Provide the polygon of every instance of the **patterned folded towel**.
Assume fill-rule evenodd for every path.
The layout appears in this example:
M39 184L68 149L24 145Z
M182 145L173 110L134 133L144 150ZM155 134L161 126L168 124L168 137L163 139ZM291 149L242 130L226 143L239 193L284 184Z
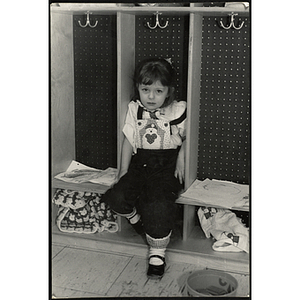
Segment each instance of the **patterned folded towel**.
M101 232L105 230L111 232L118 232L118 224L116 221L117 216L112 212L108 205L101 201L101 194L86 192L73 191L62 189L58 189L55 194L52 201L59 206L58 214L56 219L56 223L60 231L65 232L70 232L91 234L92 233Z

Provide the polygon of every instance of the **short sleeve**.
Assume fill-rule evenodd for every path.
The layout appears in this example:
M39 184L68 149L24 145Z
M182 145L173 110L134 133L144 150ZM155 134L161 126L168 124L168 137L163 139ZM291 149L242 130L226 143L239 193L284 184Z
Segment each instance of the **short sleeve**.
M186 117L182 117L186 115L186 110L187 106L186 101L181 101L177 102L174 102L173 106L174 118L174 119L178 119L182 118L182 121L176 125L178 129L179 133L179 134L182 138L186 136Z
M135 132L135 125L137 113L138 105L136 102L131 102L128 104L128 108L125 120L125 124L123 128L123 132L126 137L132 146L134 150L134 152L136 152L135 137L136 133Z

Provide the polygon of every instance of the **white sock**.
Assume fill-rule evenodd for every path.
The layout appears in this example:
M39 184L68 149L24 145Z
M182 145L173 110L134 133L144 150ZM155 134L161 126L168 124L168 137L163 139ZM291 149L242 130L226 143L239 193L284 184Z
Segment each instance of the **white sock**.
M132 224L136 224L140 219L140 215L136 213L133 217L128 218L130 223Z
M153 255L158 255L162 257L165 257L165 254L166 248L154 248L150 247L149 252L149 256L150 257L149 263L153 265L162 265L164 262L160 259L156 257L151 257Z

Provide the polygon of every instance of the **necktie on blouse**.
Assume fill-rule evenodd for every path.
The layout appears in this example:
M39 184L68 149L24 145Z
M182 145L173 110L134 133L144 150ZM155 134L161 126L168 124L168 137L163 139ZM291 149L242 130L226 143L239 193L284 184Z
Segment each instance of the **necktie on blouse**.
M156 120L160 119L156 116L156 112L160 111L158 109L154 111L150 111L148 110L144 107L140 105L139 105L137 113L137 119L142 119L143 112L148 112L151 119L156 119Z
M148 110L146 111L150 114L150 118L153 119L158 119L155 113L157 112L157 110L153 111L148 111Z

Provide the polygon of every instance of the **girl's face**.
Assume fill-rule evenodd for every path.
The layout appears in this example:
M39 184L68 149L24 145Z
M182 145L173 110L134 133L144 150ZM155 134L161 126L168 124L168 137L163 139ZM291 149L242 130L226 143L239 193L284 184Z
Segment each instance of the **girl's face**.
M163 86L160 81L156 81L156 82L150 85L139 84L138 89L141 103L150 111L154 111L162 106L166 98L169 94L169 89L167 86Z

